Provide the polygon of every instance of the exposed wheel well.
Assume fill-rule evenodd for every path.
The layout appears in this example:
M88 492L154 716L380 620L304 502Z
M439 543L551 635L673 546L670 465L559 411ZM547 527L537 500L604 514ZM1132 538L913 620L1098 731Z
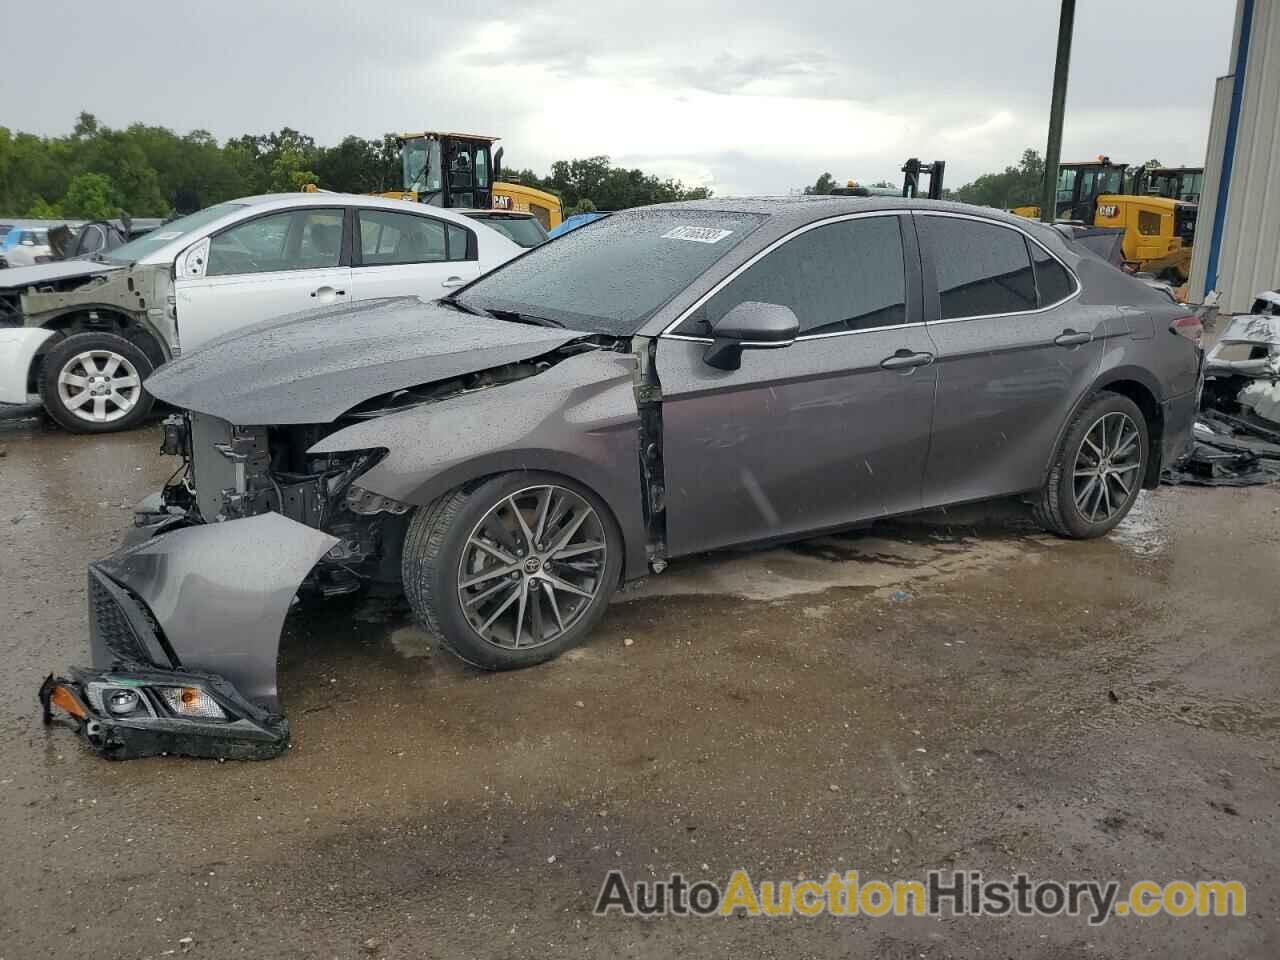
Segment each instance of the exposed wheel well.
M1147 473L1143 484L1144 488L1152 489L1158 485L1162 467L1163 436L1164 428L1163 409L1152 393L1144 384L1134 380L1119 380L1101 386L1101 390L1118 394L1126 397L1134 402L1142 412L1147 425L1150 444L1150 452Z
M124 337L141 349L156 368L167 360L165 351L153 333L127 313L107 307L92 307L72 310L57 316L42 324L43 328L57 331L61 336L49 340L29 372L29 389L33 389L41 374L43 354L60 339L82 333L96 332L111 333Z

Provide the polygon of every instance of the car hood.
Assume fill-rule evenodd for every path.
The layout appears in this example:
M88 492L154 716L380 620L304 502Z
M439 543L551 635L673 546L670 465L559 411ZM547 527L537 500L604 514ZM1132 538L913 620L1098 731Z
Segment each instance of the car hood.
M0 288L7 288L24 290L29 287L77 277L88 277L123 269L125 265L100 263L87 260L71 260L10 268L0 271Z
M239 425L329 423L364 401L396 390L423 385L538 356L582 336L581 332L526 325L466 314L412 297L370 301L292 315L232 332L163 366L145 384L156 398L182 408L215 416Z

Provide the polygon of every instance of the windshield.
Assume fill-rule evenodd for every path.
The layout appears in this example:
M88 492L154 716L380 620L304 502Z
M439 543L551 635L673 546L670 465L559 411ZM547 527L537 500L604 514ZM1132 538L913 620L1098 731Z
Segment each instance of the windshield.
M1077 168L1063 167L1059 169L1056 188L1056 199L1058 203L1070 202L1073 198L1074 186L1077 174Z
M155 230L110 251L106 258L112 262L129 264L134 263L186 234L197 230L216 220L245 206L239 203L222 203L161 225Z
M402 162L403 190L424 193L440 192L442 185L441 177L440 144L438 140L422 138L405 140L402 147Z
M570 233L511 262L473 284L457 299L466 306L484 310L508 311L546 319L571 329L622 336L633 334L657 310L723 256L763 221L764 216L742 213L682 209L638 210L617 214Z
M470 218L481 222L501 233L522 247L532 248L547 240L547 232L534 217L515 217L499 214L481 214L467 214Z
M1099 176L1098 193L1120 193L1122 189L1124 169L1123 167L1113 167L1100 169Z

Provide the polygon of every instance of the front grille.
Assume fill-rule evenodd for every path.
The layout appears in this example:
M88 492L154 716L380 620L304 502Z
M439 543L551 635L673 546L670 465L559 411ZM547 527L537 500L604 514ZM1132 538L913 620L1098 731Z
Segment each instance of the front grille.
M89 577L88 603L91 635L118 657L144 663L148 661L144 646L125 613L108 587L92 570Z

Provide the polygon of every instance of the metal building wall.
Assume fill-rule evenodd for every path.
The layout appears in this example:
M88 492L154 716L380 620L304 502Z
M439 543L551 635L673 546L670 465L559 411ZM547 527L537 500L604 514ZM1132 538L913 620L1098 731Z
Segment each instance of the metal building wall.
M1214 263L1213 228L1217 212L1207 209L1218 202L1217 182L1226 160L1221 144L1214 153L1216 131L1229 128L1232 96L1216 96L1200 217L1192 267L1192 298L1200 300L1207 287L1221 291L1220 310L1232 313L1248 310L1256 291L1280 287L1280 0L1238 0L1236 31L1231 63L1236 74L1241 53L1239 41L1247 14L1249 38L1224 221L1216 259L1216 282L1208 273ZM1223 141L1231 139L1225 131Z
M1204 294L1214 285L1205 284L1218 195L1234 78L1231 74L1218 78L1215 85L1211 124L1208 135L1205 170L1196 229L1197 241L1194 246L1188 285L1188 299L1193 302L1202 302Z

